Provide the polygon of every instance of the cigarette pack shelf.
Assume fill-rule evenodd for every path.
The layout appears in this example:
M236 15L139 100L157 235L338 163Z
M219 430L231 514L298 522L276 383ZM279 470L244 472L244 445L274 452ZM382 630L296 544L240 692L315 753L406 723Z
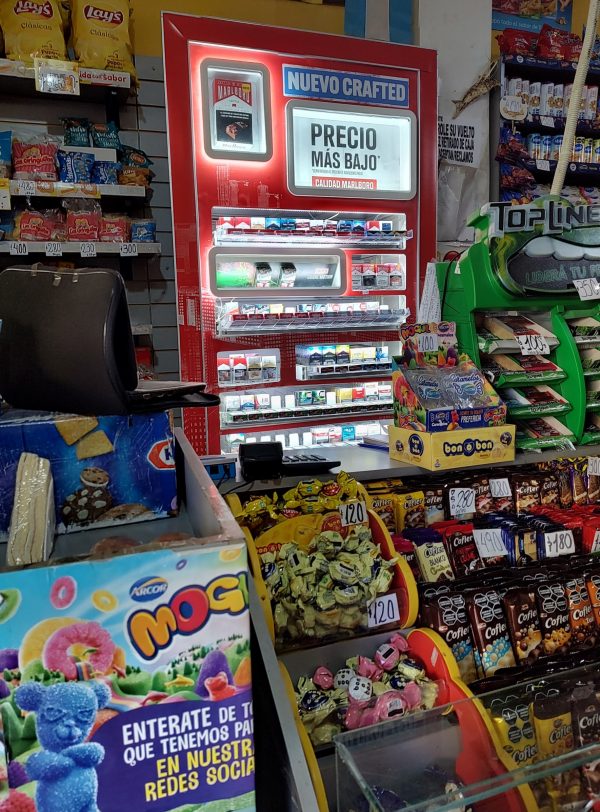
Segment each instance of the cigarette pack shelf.
M523 398L519 398L517 448L538 448L594 442L598 439L596 373L600 368L598 307L593 301L593 281L598 273L600 233L588 215L595 207L569 208L567 202L538 200L530 207L518 206L507 209L491 204L473 219L478 241L461 257L458 267L441 266L439 274L440 289L444 291L443 316L456 321L460 348L472 356L502 392L514 387L535 386L528 412ZM586 279L590 280L591 292L578 292ZM551 218L553 222L551 236L544 236L544 231ZM528 227L522 228L528 216L532 217ZM544 418L543 412L555 414Z
M362 420L391 416L391 393L379 393L379 387L389 388L389 346L398 347L396 331L408 316L406 266L405 246L412 235L406 231L406 217L400 213L369 220L361 213L254 211L213 209L213 247L208 251L209 281L216 323L216 338L204 337L217 351L217 358L223 358L225 345L218 338L247 337L239 352L228 350L229 357L248 357L248 374L243 381L242 360L229 376L223 364L208 375L224 393L220 424L222 449L231 449L230 433L265 431L265 427L281 425L282 429L299 424L307 429L352 416ZM276 358L275 378L260 376L264 384L280 381L276 393L247 391L251 380L249 364L254 364L253 380L258 378L257 356ZM343 382L343 386L312 390L290 389L291 382L325 379ZM300 433L287 431L286 446L301 447ZM273 335L272 350L263 348L266 333ZM388 359L378 357L376 347L387 346ZM314 363L297 362L310 349ZM235 387L245 387L239 396L228 394ZM350 339L356 342L350 364ZM373 348L361 353L359 347Z

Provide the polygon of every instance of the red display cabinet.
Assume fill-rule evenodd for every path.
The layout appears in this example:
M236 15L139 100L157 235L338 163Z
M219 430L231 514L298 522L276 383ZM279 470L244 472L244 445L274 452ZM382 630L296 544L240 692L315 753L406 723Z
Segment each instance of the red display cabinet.
M166 13L162 14L178 306L180 359L182 380L203 380L223 397L221 410L189 410L184 417L185 432L200 454L234 450L238 442L281 439L288 448L359 441L365 434L380 431L380 422L392 417L391 356L399 350L399 326L416 315L420 283L427 263L435 254L437 150L437 59L434 51L337 36Z

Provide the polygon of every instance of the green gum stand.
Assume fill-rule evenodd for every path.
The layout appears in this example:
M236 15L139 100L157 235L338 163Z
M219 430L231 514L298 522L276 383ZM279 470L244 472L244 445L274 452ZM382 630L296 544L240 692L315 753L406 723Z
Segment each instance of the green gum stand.
M475 243L461 256L460 261L437 263L437 278L442 299L442 319L456 322L459 350L467 353L480 368L481 362L475 315L482 312L514 311L535 318L535 312L550 313L551 330L559 342L548 357L566 373L564 380L547 383L571 404L571 410L554 418L567 428L580 444L598 442L600 433L585 434L586 413L600 412L600 402L587 403L586 383L600 379L600 370L584 372L579 350L585 347L600 347L600 338L583 345L577 343L569 328L568 319L600 316L600 304L580 300L575 287L567 281L568 291L544 291L523 290L508 272L508 261L533 239L543 235L541 224L527 230L495 235L491 227L493 220L491 213L482 211L471 218L468 224L475 228ZM600 245L600 227L594 225L549 235L579 244ZM583 271L584 261L558 263L560 268L568 265L567 278L572 267L574 279L593 275L591 270ZM511 380L502 384L499 389L524 385L540 385L547 382L529 377L525 380ZM551 199L555 205L566 203L558 198L545 198L535 202L529 209L543 209ZM594 269L593 276L600 276ZM558 261L549 259L549 264Z

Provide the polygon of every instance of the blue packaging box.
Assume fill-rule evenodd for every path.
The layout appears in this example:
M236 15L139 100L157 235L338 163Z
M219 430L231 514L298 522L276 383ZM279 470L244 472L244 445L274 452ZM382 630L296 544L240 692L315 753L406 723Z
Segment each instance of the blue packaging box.
M18 462L22 453L29 452L50 460L54 484L57 533L77 531L92 524L99 528L175 515L178 509L173 437L170 412L131 416L87 417L10 410L0 415L0 540L7 537L10 523Z

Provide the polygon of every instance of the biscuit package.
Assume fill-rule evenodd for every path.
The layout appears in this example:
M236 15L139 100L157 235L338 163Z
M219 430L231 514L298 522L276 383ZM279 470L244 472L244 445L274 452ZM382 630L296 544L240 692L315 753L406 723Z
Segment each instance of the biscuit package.
M7 58L24 62L32 67L34 58L65 60L67 56L64 35L64 23L59 2L55 0L17 0L13 3L4 1L0 5L0 27L3 33Z
M133 53L130 34L131 10L129 0L94 0L93 4L84 0L72 0L72 28L73 42L76 58L85 67L127 72L136 80L136 74L132 58Z
M49 460L54 484L54 502L58 532L76 531L88 525L106 526L169 516L178 511L170 419L167 413L130 417L80 417L40 415L28 412L7 411L0 419L0 540L7 537L13 502L17 469L21 455L28 452Z
M2 670L4 690L0 710L8 763L0 805L3 810L41 812L86 810L121 811L246 810L255 809L250 634L246 548L242 541L216 546L181 545L176 548L143 550L120 555L7 571L0 574L3 628ZM11 778L10 794L4 790L7 771ZM60 776L53 772L49 765L60 765Z

